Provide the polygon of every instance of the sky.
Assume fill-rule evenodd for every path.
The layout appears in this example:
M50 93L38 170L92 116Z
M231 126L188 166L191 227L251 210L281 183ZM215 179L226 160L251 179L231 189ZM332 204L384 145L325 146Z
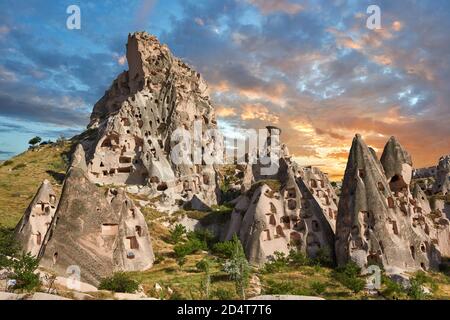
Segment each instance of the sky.
M6 159L25 150L29 139L36 135L54 140L61 136L70 137L84 130L93 107L118 74L127 68L125 49L128 33L144 30L155 35L179 57L199 71L208 83L220 126L225 134L235 132L237 128L261 128L271 123L282 129L282 138L299 164L319 166L334 179L339 179L343 174L353 136L359 132L379 154L390 136L394 135L411 154L415 167L435 165L441 156L450 152L450 0L421 1L359 0L194 0L69 1L1 0L0 5L0 159ZM81 12L81 30L69 30L66 26L68 5L79 5ZM381 10L381 29L373 30L366 27L368 5L378 5Z

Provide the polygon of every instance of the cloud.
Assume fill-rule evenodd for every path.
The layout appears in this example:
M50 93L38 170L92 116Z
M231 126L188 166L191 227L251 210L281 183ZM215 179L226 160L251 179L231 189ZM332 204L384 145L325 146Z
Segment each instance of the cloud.
M303 10L303 6L297 3L292 3L287 0L248 0L248 2L259 8L264 15L270 14L276 12L280 12L292 15L298 13Z

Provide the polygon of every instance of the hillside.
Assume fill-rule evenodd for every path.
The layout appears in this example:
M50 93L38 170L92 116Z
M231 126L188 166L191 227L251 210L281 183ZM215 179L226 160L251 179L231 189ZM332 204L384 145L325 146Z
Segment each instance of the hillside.
M0 226L12 228L17 224L43 180L48 179L52 184L59 196L67 167L68 159L68 154L72 146L72 141L67 141L63 143L40 146L33 150L28 150L4 162L0 167Z

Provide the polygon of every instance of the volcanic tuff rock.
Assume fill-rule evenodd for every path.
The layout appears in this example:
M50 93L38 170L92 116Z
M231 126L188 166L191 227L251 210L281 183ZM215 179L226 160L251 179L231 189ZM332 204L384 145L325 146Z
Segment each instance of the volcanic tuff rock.
M56 195L49 181L45 179L40 186L36 194L15 229L15 237L22 246L23 251L31 253L33 256L37 256L42 246L45 245L44 239L46 235L55 214L58 203Z
M115 271L130 271L143 270L151 267L154 259L150 238L144 216L122 190L111 189L103 190L92 183L83 168L85 168L83 148L79 144L74 155L72 165L67 174L59 204L49 232L47 234L44 245L39 254L41 266L51 269L60 275L66 275L67 269L71 266L79 266L81 273L81 280L97 285L100 279L110 275Z
M428 200L419 189L415 189L413 197L410 191L410 187L412 168L411 158L394 137L390 139L385 147L380 163L377 158L375 152L367 147L360 135L356 135L353 141L344 177L342 191L340 199L336 229L336 254L338 264L342 265L353 259L363 270L371 264L382 264L386 270L392 269L411 270L435 268L439 265L442 251L440 247L439 239L435 238L434 225L427 216L429 208ZM440 245L447 246L442 240Z
M167 46L160 44L156 38L144 32L138 32L128 36L127 53L129 70L120 74L106 93L94 106L89 127L93 133L90 139L83 142L87 154L88 174L92 182L104 184L122 184L147 185L155 195L164 192L172 197L181 195L184 202L189 202L195 194L207 207L217 203L218 192L216 171L212 165L188 164L174 164L170 158L171 152L175 152L174 145L180 142L172 136L176 130L182 128L193 134L196 120L202 133L198 135L203 139L194 143L196 148L203 149L213 156L220 154L222 150L218 139L214 139L214 134L206 130L217 128L214 110L209 98L206 84L200 74L178 59L172 56ZM179 156L185 151L177 150Z
M249 164L243 168L244 174L243 182L256 181L247 192L240 196L233 211L226 239L231 239L237 233L243 244L247 257L252 264L261 265L272 258L276 251L288 254L291 248L299 250L314 258L321 249L334 260L334 223L337 212L337 198L326 176L316 168L307 167L301 168L292 162L286 150L283 150L277 163L278 169L275 174L266 179L261 175L256 174L250 178L250 172L260 173L261 164Z
M448 194L450 190L450 155L443 157L440 158L439 163L437 167L436 174L436 180L433 186L433 193L440 193L444 195Z

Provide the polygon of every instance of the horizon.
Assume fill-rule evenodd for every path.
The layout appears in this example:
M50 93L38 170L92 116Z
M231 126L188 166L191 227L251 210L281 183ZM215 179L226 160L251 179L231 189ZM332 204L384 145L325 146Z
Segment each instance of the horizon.
M382 25L381 30L368 30L366 26L368 1L337 1L325 8L324 1L284 1L261 0L191 2L187 1L131 1L111 5L89 2L81 5L81 30L70 30L66 27L68 0L54 5L41 1L30 1L24 4L7 0L0 4L3 18L0 29L0 159L4 160L27 149L29 139L36 135L54 140L63 134L68 138L84 130L93 107L120 72L128 69L125 54L125 45L128 34L138 30L146 30L168 46L172 53L194 67L207 81L221 131L230 136L239 128L260 128L272 124L282 128L281 142L285 142L298 164L318 166L334 180L340 180L344 172L352 139L357 132L380 154L389 137L395 136L410 154L416 168L435 166L440 157L450 153L450 139L441 138L450 135L449 90L450 71L449 22L450 3L444 0L431 3L377 1L381 9Z

